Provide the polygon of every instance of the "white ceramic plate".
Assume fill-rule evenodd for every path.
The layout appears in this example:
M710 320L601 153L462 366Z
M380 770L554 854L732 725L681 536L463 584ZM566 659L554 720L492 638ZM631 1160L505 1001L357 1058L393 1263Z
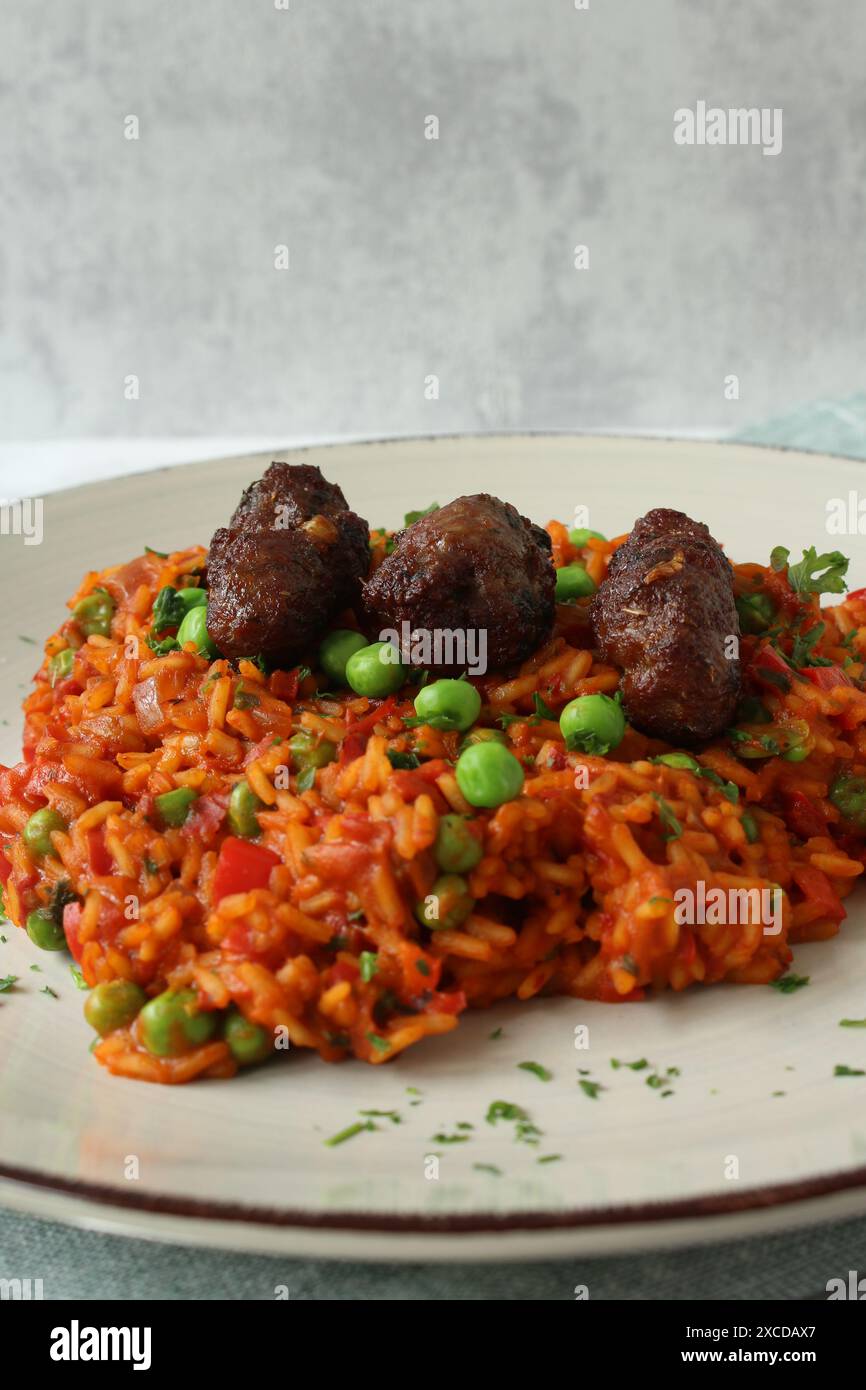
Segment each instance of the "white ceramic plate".
M378 1258L435 1259L521 1258L618 1250L744 1234L866 1211L866 1078L833 1078L836 1063L866 1068L866 1031L838 1028L839 1018L866 1016L866 910L856 895L838 940L797 950L795 967L812 985L787 997L769 988L722 986L624 1008L564 999L506 1006L463 1019L458 1029L379 1069L352 1062L330 1067L305 1054L235 1080L164 1089L111 1077L88 1056L89 1034L66 959L37 952L11 924L0 947L0 975L18 974L20 986L0 999L0 1203L114 1232L253 1250ZM862 484L862 466L846 460L744 447L676 442L542 436L454 438L334 447L296 455L316 461L372 524L398 524L408 509L482 489L499 494L541 523L588 505L592 527L616 535L651 506L673 505L706 522L735 559L763 559L774 544L850 549L852 586L866 583L862 542L826 536L826 504ZM148 545L165 550L206 541L271 455L164 470L47 497L42 546L0 536L2 693L0 761L18 761L20 703L39 654L22 636L42 640L56 627L83 571L122 561ZM524 1106L544 1135L539 1149L515 1141L512 1124L486 1124L487 1107L497 1098ZM322 1142L369 1108L398 1111L403 1119L330 1149ZM610 1059L642 1059L679 1070L669 1097L646 1085L646 1073L610 1067ZM460 1123L473 1124L468 1143L443 1144L432 1137ZM594 1100L579 1087L579 1066L605 1087ZM517 1066L529 1059L554 1072L547 1084ZM574 1028L589 1024L591 1048L575 1051ZM439 1153L439 1178L432 1178L425 1156Z

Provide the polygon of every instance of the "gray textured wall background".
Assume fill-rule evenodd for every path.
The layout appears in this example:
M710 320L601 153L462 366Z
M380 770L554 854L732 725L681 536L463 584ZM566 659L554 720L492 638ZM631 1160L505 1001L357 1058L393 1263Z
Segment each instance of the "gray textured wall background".
M483 428L731 429L826 393L844 394L862 387L866 313L863 269L866 216L866 4L859 0L591 0L588 12L568 0L291 0L288 12L265 0L0 0L0 435L6 438L64 435L249 432L371 435ZM716 105L783 107L784 150L772 159L755 147L677 148L672 138L674 110L702 98ZM573 246L590 245L590 270L574 270ZM740 375L740 401L724 400L723 377ZM274 245L290 246L291 269L274 269ZM124 400L124 376L140 377L140 400ZM440 376L440 400L425 400L424 377ZM124 117L139 116L140 140L124 139ZM439 116L440 140L424 139L426 115Z

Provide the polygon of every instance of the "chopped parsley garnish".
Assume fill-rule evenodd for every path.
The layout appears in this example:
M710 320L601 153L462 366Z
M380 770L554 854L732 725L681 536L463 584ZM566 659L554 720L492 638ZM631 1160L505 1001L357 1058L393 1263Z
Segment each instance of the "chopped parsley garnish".
M784 994L790 994L806 986L810 983L810 977L793 974L789 973L776 980L771 982L771 987Z
M598 1098L599 1092L605 1088L600 1083L589 1080L585 1078L580 1078L578 1085L585 1095L594 1100Z
M391 1042L386 1038L373 1032L366 1032L365 1037L376 1050L383 1053L391 1050Z
M453 1144L457 1143L468 1142L470 1136L467 1134L448 1134L440 1132L434 1135L431 1142L442 1144Z
M187 612L187 606L180 597L180 591L172 586L165 586L160 590L154 603L153 614L153 633L158 634L170 627L179 628Z
M365 982L370 982L378 970L378 957L376 953L368 951L362 951L359 957L359 963L361 979Z
M681 825L668 802L658 792L651 792L652 796L659 806L659 817L665 833L662 838L666 841L674 840L680 838L683 832Z
M494 1125L502 1119L514 1122L515 1126L514 1138L516 1142L522 1142L532 1146L537 1146L542 1133L534 1124L526 1111L514 1103L503 1101L495 1101L490 1104L485 1118L488 1124Z
M366 1131L375 1131L377 1127L372 1120L355 1122L323 1142L327 1147L334 1147L345 1142L359 1134Z
M35 639L29 636L25 635L19 634L19 640L28 644L33 645L38 645Z
M834 1068L834 1076L839 1077L847 1077L862 1076L866 1075L866 1070L851 1068L843 1064L837 1064Z
M860 1028L866 1028L866 1018L858 1019L845 1018L839 1021L839 1027Z
M158 558L164 559L168 558L168 552L161 552L149 546L145 545L144 549L146 554L150 554Z
M472 1169L483 1172L496 1176L502 1176L502 1170L495 1165L486 1163L474 1163Z
M551 1154L540 1156L536 1159L536 1164L547 1164L562 1160L564 1156L561 1154Z
M611 1058L611 1067L614 1069L619 1069L623 1067L636 1071L645 1070L649 1065L647 1059L642 1058L633 1062L625 1062L615 1058Z
M47 995L55 999L59 997L55 991L47 984L38 992Z
M790 660L795 667L830 666L834 663L828 658L816 655L813 649L820 640L826 629L825 622L818 622L805 633L797 630L794 635Z
M421 762L417 755L413 752L403 752L392 749L386 749L386 755L393 769L398 770L414 770L420 766Z
M844 578L849 566L849 559L838 551L834 551L818 555L813 545L803 552L803 561L788 568L788 580L794 592L813 594L844 592L847 588Z
M163 656L180 649L180 645L176 638L170 636L160 641L152 632L145 635L145 643L151 648L155 656Z
M540 1080L546 1082L550 1081L554 1075L549 1070L539 1063L530 1061L526 1061L518 1064L518 1068L529 1072L533 1074Z
M359 1110L359 1114L364 1117L371 1117L388 1118L395 1124L402 1124L402 1118L397 1110L392 1109L388 1110L370 1108Z
M503 1036L503 1028L500 1026L495 1029L488 1035L490 1040L500 1040Z
M260 697L253 692L246 689L242 680L238 684L235 689L233 701L233 709L244 710L259 706L260 702Z
M537 691L533 696L534 707L536 715L542 718L556 722L558 717Z
M157 873L159 868L155 861L146 856L145 855L143 862L144 868L148 874L153 875Z
M407 512L404 517L404 528L408 528L414 524L419 520L431 514L440 508L438 502L433 502L426 508Z
M780 545L773 548L770 554L770 566L773 571L777 573L784 569L788 562L790 553L789 549Z
M420 958L415 962L415 966L419 973L428 978L430 974L430 968L428 962L422 958Z
M3 978L0 978L0 993L4 993L10 991L19 978L14 975L9 975Z
M89 986L85 980L82 972L79 966L74 963L70 965L70 973L77 988L83 991L89 990Z

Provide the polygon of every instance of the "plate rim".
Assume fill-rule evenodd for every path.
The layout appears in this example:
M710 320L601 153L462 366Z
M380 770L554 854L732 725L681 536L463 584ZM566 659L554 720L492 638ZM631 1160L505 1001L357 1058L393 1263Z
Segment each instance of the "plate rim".
M616 431L580 431L545 429L515 430L472 430L369 436L332 440L315 440L309 443L254 450L249 453L230 453L112 474L67 487L53 489L43 494L47 498L56 498L154 475L181 473L186 469L252 459L373 446L480 440L565 439L582 442L600 441L625 445L663 443L701 448L719 448L739 450L759 450L772 454L799 455L814 460L838 460L866 467L866 461L851 455L798 445L747 440L734 437L695 436L660 433L620 433Z

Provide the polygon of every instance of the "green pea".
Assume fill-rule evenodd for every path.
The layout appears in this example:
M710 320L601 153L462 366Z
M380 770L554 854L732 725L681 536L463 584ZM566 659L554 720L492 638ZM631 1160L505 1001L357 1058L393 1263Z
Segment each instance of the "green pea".
M22 838L26 847L34 856L43 857L54 853L51 837L52 832L67 830L67 824L63 817L53 809L45 807L31 815L22 830Z
M603 694L593 694L578 697L567 704L560 714L560 728L567 747L571 749L579 749L590 754L601 756L620 744L625 733L626 721L618 702Z
M688 770L695 772L700 771L700 764L691 756L683 752L674 752L660 755L650 760L655 763L664 765L675 769Z
M577 599L591 596L596 591L596 584L583 566L577 563L573 563L559 568L556 572L555 598L558 603L571 603Z
M584 548L590 538L594 538L600 541L606 541L606 537L597 531L586 528L572 528L568 533L571 544L577 548Z
M228 811L228 822L233 834L243 838L255 838L261 830L256 813L263 808L264 804L251 788L245 778L234 784L229 802Z
M829 791L829 798L845 820L849 822L861 831L866 832L866 777L841 772L834 780Z
M464 874L474 868L483 856L483 849L481 839L471 831L469 820L464 815L448 813L440 817L438 825L434 851L437 864L446 873Z
M416 906L416 915L421 924L432 930L454 930L460 927L473 910L474 904L465 878L455 874L448 874L439 877L435 882L428 898Z
M319 649L319 664L329 679L339 685L347 684L346 668L349 658L367 646L367 639L359 632L342 628L330 633L323 640Z
M398 691L406 680L406 670L400 661L398 652L389 642L377 642L359 649L348 658L346 665L346 679L350 687L358 694L370 697L383 697Z
M798 742L789 747L782 755L782 759L789 762L796 763L804 761L809 755L809 748Z
M473 744L461 754L456 765L456 777L461 793L471 805L490 808L498 806L517 797L521 792L524 781L524 773L521 764L511 751L496 742Z
M49 908L40 908L31 912L26 919L26 930L30 939L39 949L53 951L64 949L67 943L62 927L56 922Z
M272 1038L265 1029L245 1018L239 1010L232 1008L226 1017L224 1025L224 1037L233 1056L240 1066L252 1065L265 1061L272 1053Z
M506 735L502 730L477 726L467 733L460 743L458 749L461 753L474 744L489 742L496 742L507 747L508 741Z
M146 992L133 982L123 979L117 979L98 984L90 993L84 1007L86 1021L103 1038L117 1029L128 1026L139 1013L147 1000Z
M76 604L72 611L74 617L80 629L86 636L99 635L106 637L110 636L112 618L114 614L116 605L110 594L103 588L97 588Z
M180 647L190 642L194 642L197 653L212 660L218 653L218 649L210 637L207 628L207 606L199 604L189 609L179 626L176 639Z
M337 753L336 745L326 740L318 742L314 736L305 730L293 735L289 741L294 771L303 771L309 768L322 768L335 760Z
M182 826L186 821L191 805L197 798L197 792L188 787L180 787L155 797L154 804L161 819L166 826L177 827Z
M206 606L208 595L206 589L198 586L190 586L174 590L175 601L181 603L185 610L185 615L195 607Z
M70 675L73 666L75 653L73 649L68 647L54 654L50 659L48 665L48 673L50 684L52 688Z
M139 1037L148 1051L157 1056L169 1057L182 1055L205 1043L212 1037L217 1025L217 1015L213 1012L197 1012L197 993L189 988L178 991L168 990L149 1000L143 1007L138 1016Z
M440 679L422 688L415 697L414 706L417 716L436 729L447 731L458 730L462 732L470 728L477 718L481 709L481 698L476 688L466 680Z

